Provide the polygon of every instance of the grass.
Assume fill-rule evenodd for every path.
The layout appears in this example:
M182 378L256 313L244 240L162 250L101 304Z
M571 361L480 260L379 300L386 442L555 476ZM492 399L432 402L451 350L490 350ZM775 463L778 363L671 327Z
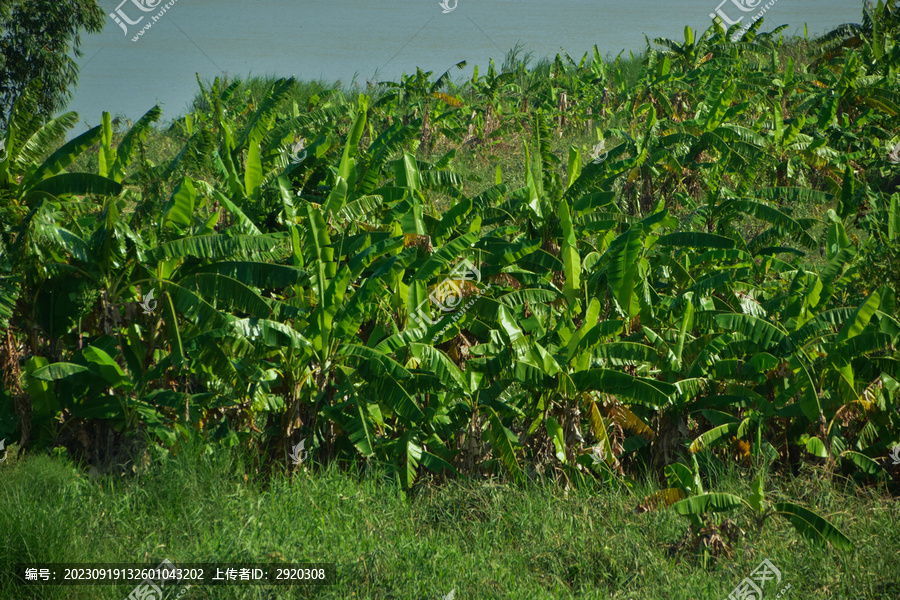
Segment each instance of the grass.
M795 478L770 480L769 489L774 496L797 499L827 516L856 543L847 553L815 547L802 540L785 521L770 519L761 533L738 515L735 522L747 533L730 556L708 559L691 551L672 553L670 547L684 539L689 525L671 510L636 515L634 509L642 497L657 487L644 485L562 490L553 484L517 488L494 481L457 481L419 486L407 499L375 469L360 477L333 469L258 482L248 474L239 455L222 453L204 458L160 457L128 477L85 475L64 456L35 456L3 464L0 473L0 599L125 599L134 586L71 586L15 587L8 573L15 562L155 562L167 557L174 562L324 562L337 564L337 582L311 589L257 586L194 586L184 599L434 599L456 590L456 599L723 599L766 557L779 569L790 590L781 598L900 599L900 506L884 492L828 477L810 467ZM712 475L714 490L747 493L752 474L731 467Z

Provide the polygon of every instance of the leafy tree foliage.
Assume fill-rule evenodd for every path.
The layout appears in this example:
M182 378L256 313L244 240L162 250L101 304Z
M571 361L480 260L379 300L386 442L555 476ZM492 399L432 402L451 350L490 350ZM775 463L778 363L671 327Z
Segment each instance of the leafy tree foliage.
M27 110L45 118L64 107L71 95L71 88L77 81L78 68L74 58L81 56L81 32L94 33L102 30L104 15L96 0L73 0L65 2L56 2L49 0L3 0L0 4L0 127L4 128L14 104L24 96Z

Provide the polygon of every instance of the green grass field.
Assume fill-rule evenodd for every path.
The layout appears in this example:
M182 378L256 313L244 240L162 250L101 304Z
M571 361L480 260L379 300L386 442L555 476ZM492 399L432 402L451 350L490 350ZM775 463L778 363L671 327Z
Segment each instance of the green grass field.
M129 477L84 475L64 457L36 456L0 467L0 560L3 564L0 597L7 599L125 599L133 586L66 586L16 587L8 575L15 562L152 562L167 558L175 562L325 562L337 565L337 582L316 588L252 586L194 586L182 599L356 598L377 600L442 598L455 588L455 599L631 599L635 600L724 599L766 558L781 571L782 583L768 582L765 599L791 584L782 598L900 599L900 505L878 488L860 489L838 477L831 479L821 471L804 470L797 478L768 481L773 495L797 499L833 520L856 544L848 553L822 549L804 542L785 521L769 521L760 535L751 521L735 520L745 534L728 556L710 557L692 548L673 549L687 534L688 523L671 510L635 514L635 507L655 486L563 490L552 483L519 488L491 481L431 483L418 487L406 498L375 471L356 478L333 469L255 483L236 456L217 455L198 460L181 457L158 459ZM723 492L747 493L750 475L734 467L707 482Z

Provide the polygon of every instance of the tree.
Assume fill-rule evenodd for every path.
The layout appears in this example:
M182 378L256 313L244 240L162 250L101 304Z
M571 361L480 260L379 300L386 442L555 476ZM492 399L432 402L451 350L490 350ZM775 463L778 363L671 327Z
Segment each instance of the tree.
M25 108L39 116L48 117L55 111L63 108L71 96L71 86L77 82L78 68L74 58L84 55L80 50L82 32L97 33L103 29L103 12L96 0L73 0L63 3L46 0L0 0L0 126L6 126L13 104L24 96Z

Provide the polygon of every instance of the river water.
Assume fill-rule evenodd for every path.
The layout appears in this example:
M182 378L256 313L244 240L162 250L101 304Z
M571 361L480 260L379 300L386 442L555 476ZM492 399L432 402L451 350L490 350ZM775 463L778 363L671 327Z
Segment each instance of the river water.
M162 105L164 122L183 114L198 89L195 72L205 81L216 76L278 75L345 83L398 79L403 72L415 72L416 66L439 74L461 60L469 61L467 69L453 72L459 77L470 75L476 63L483 73L490 57L500 66L508 50L518 43L539 58L565 51L577 60L596 44L604 55L613 59L620 51L640 53L646 46L645 38L668 37L682 42L684 25L703 31L717 7L731 21L743 16L746 24L767 1L761 0L672 0L441 0L406 0L100 0L105 13L114 13L122 26L109 15L101 34L84 36L79 85L68 108L82 116L76 133L99 123L102 110L134 120L158 102ZM763 32L785 23L790 33L803 36L805 24L810 37L827 31L842 23L861 21L863 0L772 0L762 28ZM757 8L743 13L734 3Z

